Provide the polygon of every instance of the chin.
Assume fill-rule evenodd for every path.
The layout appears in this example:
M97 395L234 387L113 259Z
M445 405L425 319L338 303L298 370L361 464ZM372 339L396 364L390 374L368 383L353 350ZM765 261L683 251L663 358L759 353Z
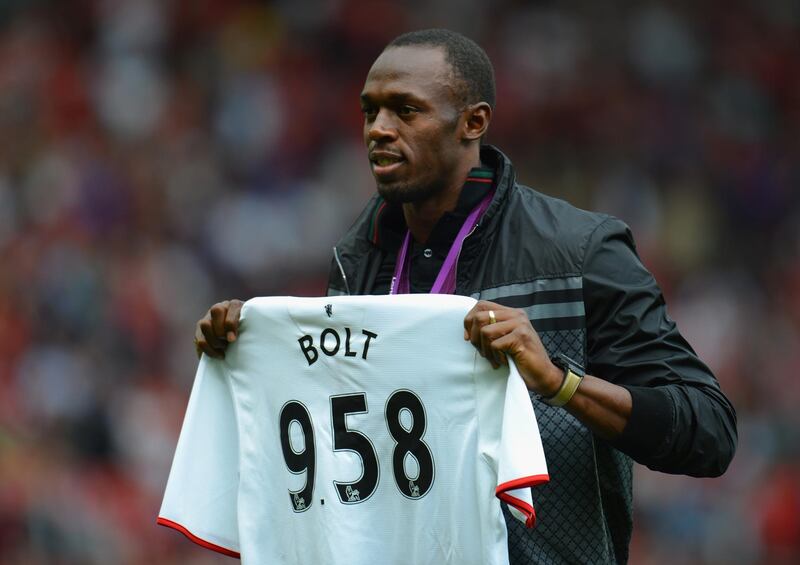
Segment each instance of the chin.
M378 194L387 202L391 204L402 204L422 201L431 196L435 192L429 186L423 185L413 185L408 182L398 182L386 183L377 182L376 185Z

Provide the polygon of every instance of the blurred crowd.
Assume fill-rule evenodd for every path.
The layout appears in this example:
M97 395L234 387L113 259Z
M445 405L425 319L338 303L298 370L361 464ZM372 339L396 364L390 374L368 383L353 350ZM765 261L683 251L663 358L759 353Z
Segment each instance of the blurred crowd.
M800 4L795 0L671 0L594 2L334 0L279 1L207 0L6 0L0 3L0 564L151 564L229 562L154 524L194 373L193 324L214 301L274 294L318 295L324 292L332 245L374 190L363 145L358 95L368 68L386 42L409 28L446 27L468 34L486 48L496 67L499 101L488 139L510 155L523 182L574 204L614 214L632 225L640 254L664 288L671 316L716 374L739 414L739 453L724 478L698 480L637 470L632 564L800 563L800 90Z

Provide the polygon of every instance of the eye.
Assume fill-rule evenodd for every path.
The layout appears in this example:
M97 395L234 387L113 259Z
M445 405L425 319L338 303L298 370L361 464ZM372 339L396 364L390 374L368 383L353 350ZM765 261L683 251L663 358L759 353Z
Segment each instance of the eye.
M409 116L419 111L418 108L411 105L403 105L398 108L398 115L403 116Z
M372 106L362 105L361 110L362 114L364 115L366 119L374 119L375 115L377 114L377 110L373 107Z

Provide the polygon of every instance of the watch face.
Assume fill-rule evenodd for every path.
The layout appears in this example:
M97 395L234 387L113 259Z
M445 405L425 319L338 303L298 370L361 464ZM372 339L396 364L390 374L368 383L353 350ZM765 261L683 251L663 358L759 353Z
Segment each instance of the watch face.
M576 362L565 355L561 354L558 354L551 359L554 364L558 367L566 371L571 371L577 375L583 377L585 373L585 371L581 365Z

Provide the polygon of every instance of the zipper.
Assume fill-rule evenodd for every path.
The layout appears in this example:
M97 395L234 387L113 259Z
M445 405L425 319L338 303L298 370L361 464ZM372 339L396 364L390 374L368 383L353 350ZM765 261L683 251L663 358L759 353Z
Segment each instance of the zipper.
M337 264L344 283L345 289L348 296L352 294L351 293L347 279L346 274L339 256L337 247L335 245L333 249L335 260Z
M455 270L455 278L454 282L457 290L458 284L458 269L460 257L462 251L468 238L476 231L481 224L480 220L467 234L462 241L462 245L461 245L456 257Z

